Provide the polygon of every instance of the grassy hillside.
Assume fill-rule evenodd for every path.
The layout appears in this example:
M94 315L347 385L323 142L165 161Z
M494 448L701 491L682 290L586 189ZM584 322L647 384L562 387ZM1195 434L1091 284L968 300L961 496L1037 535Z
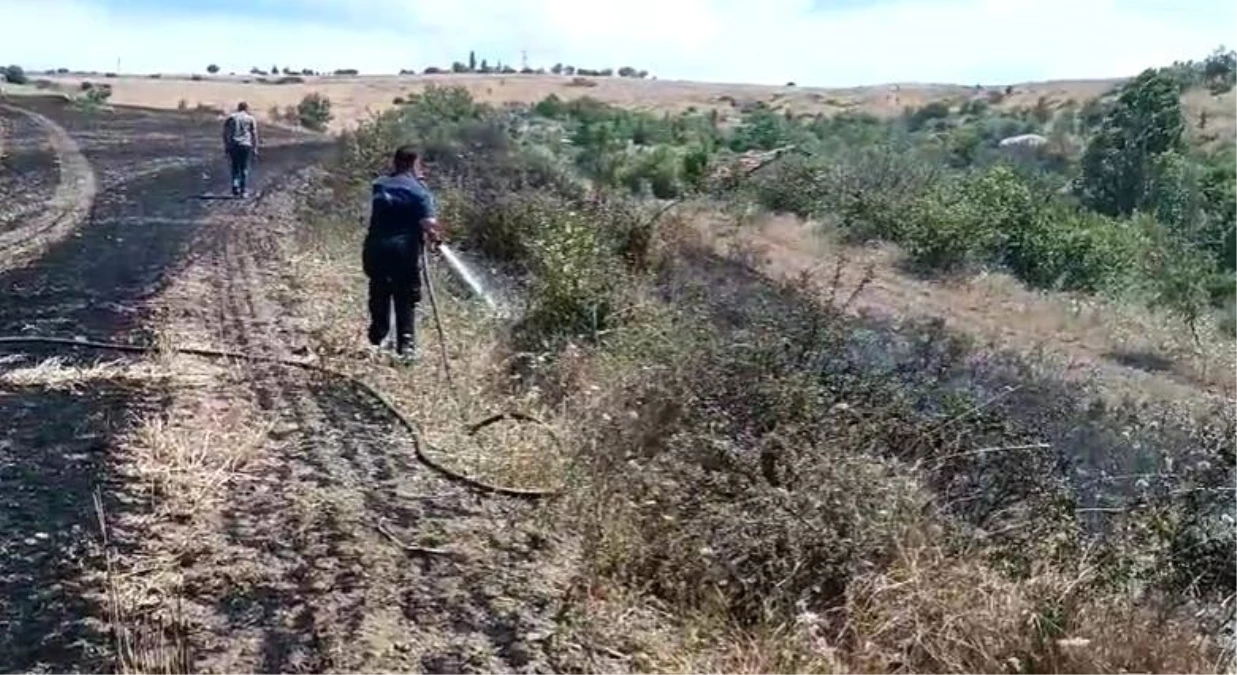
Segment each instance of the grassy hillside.
M586 96L614 105L643 110L678 113L689 109L721 111L723 122L735 118L740 108L760 102L798 114L854 112L872 114L885 118L900 115L906 107L920 107L936 101L962 101L976 96L998 100L993 107L1003 111L1035 106L1042 97L1051 105L1089 101L1112 90L1120 80L1089 80L1025 83L980 87L956 85L894 84L840 89L705 83L608 77L576 77L545 75L483 75L479 74L400 76L296 76L299 82L275 84L288 79L229 76L121 76L63 75L29 75L65 92L77 91L82 81L105 82L113 87L113 103L171 109L181 104L229 109L239 100L248 100L257 111L293 106L312 91L331 98L335 111L332 129L349 128L373 113L394 107L393 101L433 85L465 86L476 100L488 103L535 103L552 94L568 99ZM1215 120L1217 134L1233 134L1234 94L1217 97L1195 93L1186 99L1193 118L1205 110Z
M528 295L523 318L508 330L492 331L479 316L452 327L474 338L457 357L475 401L520 400L550 417L565 432L569 487L562 503L544 513L547 530L578 557L550 658L562 670L899 671L1217 670L1232 656L1220 626L1237 584L1231 569L1234 453L1231 414L1215 396L1135 402L1049 358L988 349L934 321L856 316L850 311L876 275L847 273L844 259L816 260L826 276L771 280L741 249L718 252L712 228L698 228L701 211L742 230L757 212L794 212L833 226L844 239L884 239L899 245L915 273L969 275L978 269L1009 270L1033 288L1068 289L1080 297L1189 298L1199 283L1227 273L1207 240L1179 227L1178 211L1123 213L1108 198L1142 205L1196 204L1199 222L1220 222L1229 197L1209 190L1207 152L1184 144L1184 123L1166 130L1170 142L1151 170L1164 192L1127 194L1116 189L1132 162L1106 153L1151 104L1170 120L1177 86L1153 73L1068 127L1061 146L1013 158L995 147L1004 133L1063 129L1067 106L1044 112L925 106L888 119L853 114L805 119L753 104L730 126L709 112L639 113L588 100L546 99L527 109L498 109L480 104L463 89L431 88L345 137L344 155L325 180L336 193L307 209L305 277L332 291L311 294L333 354L348 350L346 280L353 271L365 182L382 169L395 141L416 141L429 158L452 239L521 275ZM544 479L507 449L481 461L494 481L524 485ZM808 155L786 155L751 175L725 170L790 143ZM654 216L674 198L690 199L697 211ZM1076 177L1093 191L1062 191Z

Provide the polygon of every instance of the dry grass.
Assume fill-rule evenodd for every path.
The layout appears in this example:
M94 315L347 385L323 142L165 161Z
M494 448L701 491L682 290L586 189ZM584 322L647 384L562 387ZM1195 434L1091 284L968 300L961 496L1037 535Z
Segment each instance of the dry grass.
M229 383L243 379L244 369L237 364L213 363L171 352L172 338L163 330L155 337L158 350L151 359L129 366L129 371L163 376L171 398L164 411L135 419L115 442L115 459L124 482L123 495L103 495L127 504L118 514L107 514L101 497L96 500L107 555L106 600L118 673L192 673L194 658L190 648L195 612L184 589L187 566L201 552L203 543L220 528L220 516L234 487L260 472L262 451L272 425L268 417L260 415L250 400L220 390ZM41 367L44 382L64 382L63 369ZM88 378L116 372L113 363L82 371ZM34 377L21 371L12 371L23 377Z
M256 473L271 424L245 400L222 396L211 387L179 390L171 409L159 416L138 420L129 434L118 442L131 498L148 504L146 511L121 515L107 524L123 532L149 531L139 542L128 541L123 559L109 552L108 593L120 672L192 672L193 660L188 647L193 626L192 611L184 600L184 564L198 554L202 538L217 530L229 490ZM176 370L201 371L201 365L181 362Z
M227 492L224 488L231 482L244 479L247 467L256 457L273 425L245 406L216 404L210 407L175 410L167 416L143 420L125 442L135 479L139 481L148 495L170 513L183 515L209 512Z
M0 372L0 382L15 386L40 387L56 391L80 391L97 382L118 380L147 382L169 378L168 373L148 362L134 362L127 360L101 361L84 366L67 363L64 357L54 356L27 367L17 367Z
M1215 656L1226 652L1199 635L1187 617L1158 616L1133 604L1131 597L1090 595L1087 590L1095 571L1083 565L1067 573L1046 563L1026 579L1014 580L997 574L983 564L980 556L947 556L939 546L921 542L901 549L894 563L888 569L857 579L848 590L845 632L849 663L860 672L1219 672L1225 665Z
M904 108L940 100L963 101L977 93L971 86L903 84L845 88L794 87L619 78L589 78L596 86L573 85L571 76L533 75L425 75L411 76L309 77L302 83L280 85L260 83L250 77L213 77L195 81L179 75L159 78L125 77L107 79L114 89L110 103L175 109L183 99L189 103L229 109L239 100L247 100L255 111L297 104L306 93L317 92L331 98L336 119L332 124L333 131L350 127L374 113L393 107L393 98L421 90L429 84L464 85L478 102L537 102L552 93L566 99L588 96L620 106L662 111L719 109L736 117L742 105L762 101L797 114L833 113L845 111L866 112L886 117L901 114ZM996 108L1032 107L1042 95L1052 102L1083 101L1102 94L1114 87L1116 80L1079 80L1020 84ZM74 89L85 78L81 76L56 76L48 78L65 88Z
M141 616L136 609L126 583L130 576L118 574L116 568L117 554L112 545L108 517L100 492L95 492L94 502L102 539L106 564L105 578L107 599L106 604L114 654L116 673L164 673L168 674L192 672L192 657L187 638L186 622L178 602L170 612L160 612L153 616Z
M1218 96L1212 94L1204 89L1196 89L1186 93L1183 97L1184 109L1189 130L1194 137L1210 147L1217 148L1227 145L1231 145L1234 137L1237 133L1237 90L1233 90Z

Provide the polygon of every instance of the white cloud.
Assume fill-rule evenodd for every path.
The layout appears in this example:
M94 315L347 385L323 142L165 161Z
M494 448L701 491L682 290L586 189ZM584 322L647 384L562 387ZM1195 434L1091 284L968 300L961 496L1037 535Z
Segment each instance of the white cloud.
M119 57L124 72L199 72L211 61L237 73L273 63L326 70L351 66L366 72L394 72L404 67L445 66L476 48L478 55L518 65L524 49L535 66L562 62L591 67L633 65L666 78L837 86L901 81L985 83L1134 74L1147 66L1200 57L1221 43L1237 44L1237 7L1229 0L883 0L866 4L848 0L844 9L812 9L830 0L764 0L756 3L733 0L506 0L453 0L431 3L400 3L389 0L256 0L244 16L189 15L170 4L143 14L131 8L113 12L103 0L0 0L0 57L34 68L68 67L111 71Z

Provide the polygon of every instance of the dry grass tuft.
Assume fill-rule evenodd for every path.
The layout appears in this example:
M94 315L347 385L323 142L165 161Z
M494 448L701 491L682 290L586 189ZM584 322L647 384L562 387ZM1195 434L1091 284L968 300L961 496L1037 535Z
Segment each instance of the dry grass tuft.
M35 386L58 391L78 391L96 382L112 380L147 381L166 378L167 374L153 364L145 362L134 362L123 360L103 361L84 366L69 364L64 357L54 356L28 367L18 367L0 373L0 382L14 386L31 387Z
M1067 574L1045 562L1038 571L1023 579L1011 579L987 567L979 556L950 556L938 545L923 543L902 548L890 568L858 578L847 591L845 637L849 664L857 670L875 672L1217 672L1224 651L1200 635L1188 616L1158 615L1134 604L1132 598L1110 593L1097 596L1090 591L1095 570L1084 565Z
M228 483L244 479L248 467L257 457L273 425L270 421L255 417L247 410L231 408L220 410L202 410L187 419L182 411L175 416L154 417L143 420L125 441L135 477L146 487L150 496L158 501L161 509L190 515L208 507L210 502L221 498Z
M176 602L170 612L141 613L127 583L133 577L119 574L115 567L117 555L112 545L108 520L101 493L95 492L94 502L103 542L106 565L105 575L109 626L112 637L116 671L122 673L192 673L192 658L189 646L187 625L180 602Z

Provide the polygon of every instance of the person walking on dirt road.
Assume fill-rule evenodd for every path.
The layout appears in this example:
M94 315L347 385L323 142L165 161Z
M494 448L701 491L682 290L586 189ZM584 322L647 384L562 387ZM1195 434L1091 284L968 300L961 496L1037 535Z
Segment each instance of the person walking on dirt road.
M223 126L223 139L226 153L229 159L230 166L232 195L238 197L245 197L248 193L248 180L251 161L257 156L259 139L256 120L249 112L248 104L242 101L237 106L236 111L226 117Z
M401 357L416 358L414 306L421 300L420 264L424 242L436 245L440 242L440 229L433 197L423 182L424 172L419 156L411 146L402 146L394 152L392 173L375 179L371 187L371 215L362 253L363 270L369 280L368 305L371 320L368 331L368 339L373 346L380 346L388 336L392 303L395 311L395 350Z

